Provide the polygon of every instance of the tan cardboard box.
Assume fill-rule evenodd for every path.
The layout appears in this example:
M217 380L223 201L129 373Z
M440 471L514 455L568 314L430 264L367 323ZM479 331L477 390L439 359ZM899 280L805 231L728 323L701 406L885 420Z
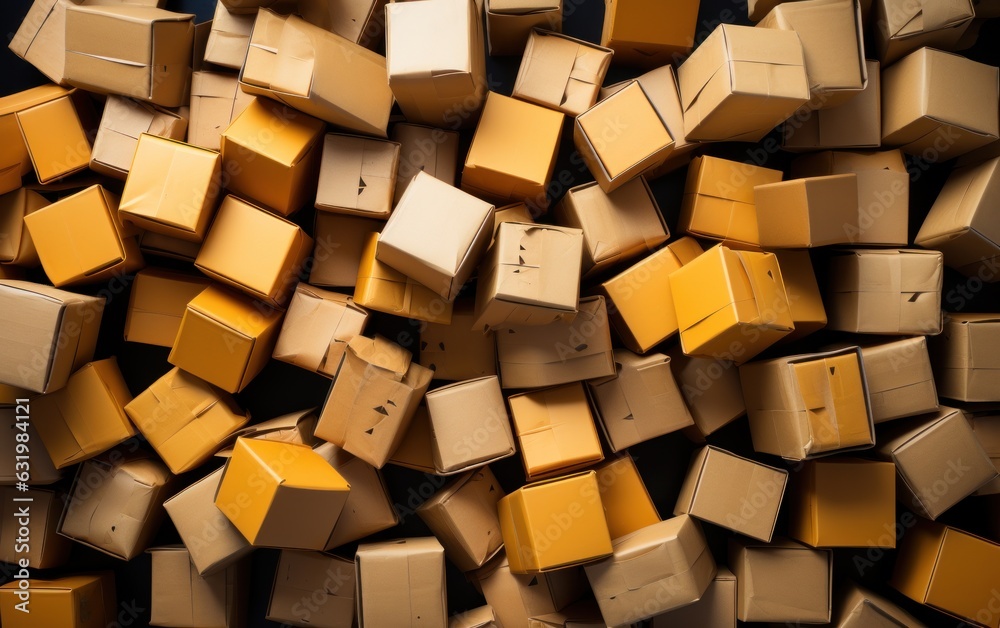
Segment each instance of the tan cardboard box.
M387 219L392 210L401 144L357 136L330 133L325 136L324 140L316 200L316 208L320 210L380 219Z
M440 543L431 536L359 545L355 559L356 579L356 611L359 628L377 628L381 626L414 626L417 622L431 626L445 626L447 622L447 592L445 578L444 550ZM415 588L411 583L420 583Z
M420 172L425 172L451 185L455 184L457 171L459 136L458 132L406 123L398 123L393 126L391 139L400 144L400 156L393 199L393 205L397 204L411 181Z
M715 577L707 588L699 601L681 608L653 617L651 621L651 628L668 628L672 626L698 626L702 628L735 628L737 608L737 579L730 570L719 564Z
M31 568L48 569L63 566L68 560L72 544L70 540L58 534L58 522L65 506L64 497L61 493L46 490L32 489L26 491L16 490L12 487L0 487L3 504L0 509L0 560L11 565L17 565L20 560L27 560Z
M211 25L211 29L207 39L204 57L204 61L228 68L237 70L241 69L249 47L251 33L253 29L255 18L254 14L236 13L231 13L223 2L219 2L216 6Z
M832 608L832 554L830 550L812 549L790 540L778 539L768 546L732 536L729 543L729 566L737 578L738 618L743 621L799 622L821 624L829 622Z
M968 402L982 402L1000 401L1000 361L997 356L1000 351L1000 316L993 314L949 314L945 315L944 329L941 336L931 339L938 389L942 397Z
M42 445L34 448L29 447L28 458L30 473L26 475L23 470L16 465L18 461L15 456L8 456L0 460L0 486L12 486L22 481L31 486L39 486L57 483L63 475L56 469L48 453ZM0 401L0 446L7 447L7 451L16 452L18 444L16 438L19 433L27 433L29 442L41 443L41 439L33 422L29 421L24 432L16 424L23 423L23 411L19 414L15 403L20 396L29 392L22 389L14 389L14 396ZM0 389L8 387L0 385Z
M273 353L274 358L332 378L336 375L348 343L353 337L362 333L367 322L368 312L355 304L350 296L319 289L304 283L298 283L292 296Z
M62 97L16 111L14 115L37 179L42 184L47 184L87 168L92 154L91 145L70 95Z
M234 13L241 14L251 14L256 13L259 8L268 8L280 4L282 0L219 0L221 4L225 5L227 9Z
M55 84L65 85L65 69L66 46L65 31L67 7L71 5L71 0L34 0L23 20L10 40L8 47L17 56L31 64ZM54 86L45 86L47 90Z
M938 411L938 396L925 337L914 337L862 347L862 356L873 419L876 423Z
M189 302L212 283L207 277L158 268L147 268L137 273L133 280L124 329L125 341L146 343L166 347L172 347L176 338L184 312Z
M32 611L30 615L17 610L16 605L21 603L18 586L19 581L14 581L0 587L0 617L6 626L13 628L31 628L36 625L64 626L68 628L96 628L116 621L118 609L115 592L114 575L110 570L95 574L83 574L47 580L27 580L35 604L30 607ZM87 623L77 619L83 617L93 618Z
M21 177L32 171L32 165L25 142L17 122L16 112L31 108L37 105L60 98L72 92L54 85L43 85L0 98L0 152L0 194L16 190L21 184ZM28 16L22 24L28 24ZM34 13L35 4L29 12Z
M499 382L496 375L458 382L434 389L425 395L431 430L434 465L439 474L448 475L462 472L512 456L515 452L514 438Z
M448 628L497 628L498 624L493 608L489 605L486 605L453 615L449 619Z
M267 609L266 620L311 628L350 628L354 619L355 609L355 566L353 561L327 554L292 550L282 550L280 555ZM312 599L313 592L320 590L325 592L323 604L303 603Z
M788 303L795 329L781 341L788 342L802 338L824 328L828 322L822 298L809 251L803 250L782 249L774 252L781 269L788 299Z
M582 114L597 102L598 94L614 54L612 50L556 32L536 29L529 35L511 96L574 116Z
M494 215L495 220L494 239L495 240L496 231L502 223L509 222L534 223L534 218L532 212L524 202L520 202L502 207L496 208Z
M420 403L400 443L389 459L388 463L428 474L432 476L439 475L433 460L432 447L432 440L429 417L426 405Z
M922 623L897 605L885 598L859 586L851 581L845 581L841 587L839 598L834 609L832 624L838 628L877 628L924 627Z
M202 244L151 232L142 232L138 238L140 250L143 254L158 256L174 259L189 263L193 263Z
M630 534L651 525L658 523L661 519L631 455L625 453L617 457L613 457L594 467L597 477L601 501L604 506L608 525L609 535L614 539Z
M356 303L368 309L387 313L406 318L436 323L451 324L453 303L447 301L437 293L376 259L379 234L373 232L365 235L357 273L354 299Z
M746 412L739 375L739 369L731 361L685 356L679 346L674 346L668 352L671 362L672 371L677 381L695 425L687 433L696 436L695 441L699 440L725 426Z
M484 333L472 329L475 321L474 304L471 300L458 300L455 304L450 324L428 323L420 329L420 340L419 363L435 372L434 379L452 381L473 379L497 374L495 333L491 331Z
M129 172L140 136L146 133L169 139L184 141L188 126L188 118L177 112L116 95L109 95L106 100L104 110L94 143L89 164L91 169L108 176L124 180ZM218 146L212 147L217 150Z
M532 617L527 624L529 628L605 628L605 624L599 607L593 598L580 600L557 612Z
M582 568L571 568L527 575L512 573L507 555L502 552L474 574L475 580L487 601L494 608L500 628L529 625L529 618L556 612L584 595L584 591L589 588Z
M192 562L188 551L182 546L164 546L148 549L151 559L151 626L216 626L220 628L234 628L245 625L248 605L249 585L249 563L232 564L224 570L207 576L200 575Z
M509 56L522 55L533 30L539 28L557 32L562 32L562 22L563 4L562 0L486 0L485 7L488 44L490 56Z
M695 43L695 34L700 2L685 0L668 4L652 0L606 0L601 42L615 51L616 62L648 68L665 65L678 60L691 50Z
M0 263L31 267L40 266L40 261L29 232L24 226L23 217L51 204L49 201L36 192L23 188L19 188L11 192L0 195L0 233L5 234L0 240Z
M955 48L970 25L976 13L970 0L947 0L939 1L873 0L873 37L876 55L885 65L889 65L909 53L925 46L950 51Z
M799 0L748 0L748 16L750 20L756 22L760 20L775 7L785 2L794 1ZM860 4L862 17L866 25L868 24L868 19L871 12L872 0L861 0Z
M852 173L796 179L778 183L759 185L754 188L755 205L760 245L767 249L793 248L798 249L840 244L850 244L853 240L852 234L859 231L859 217L857 175Z
M863 90L845 103L820 109L815 109L816 103L806 105L784 124L782 131L782 148L791 152L798 152L825 149L878 149L881 145L882 131L881 104L881 69L878 61L866 60L865 64L868 80Z
M314 448L323 442L314 436L314 431L318 419L315 413L316 407L305 410L297 411L255 424L237 431L228 439L228 444L218 452L217 456L225 458L231 457L235 442L241 437L297 444L304 444Z
M994 410L988 410L981 413L965 413L968 420L978 441L992 461L995 467L1000 471L1000 416ZM984 485L977 490L975 496L1000 494L1000 475L992 481Z
M333 532L328 541L325 549L330 550L393 527L399 524L400 520L395 508L381 472L366 462L331 443L323 443L314 447L314 451L327 460L350 485L351 489Z
M202 71L192 73L190 108L190 115L187 132L187 142L193 145L213 150L220 150L222 134L247 106L254 101L255 97L241 90L237 78L229 74Z
M376 52L385 50L385 7L387 0L312 0L297 0L294 7L305 20L320 27ZM279 6L280 11L285 12L285 7Z
M309 283L317 286L354 288L357 282L362 256L369 235L379 231L385 226L383 221L319 211L316 212L313 235L315 241L309 278ZM374 259L374 247L372 247L370 259Z

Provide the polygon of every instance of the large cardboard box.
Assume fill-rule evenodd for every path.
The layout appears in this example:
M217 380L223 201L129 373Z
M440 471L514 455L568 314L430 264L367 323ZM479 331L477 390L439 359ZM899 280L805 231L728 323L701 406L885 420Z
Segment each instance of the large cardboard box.
M192 562L188 551L182 546L164 546L148 549L151 559L151 626L215 626L219 628L236 628L245 624L248 605L249 583L249 564L234 564L219 572L206 576L200 575Z
M31 108L37 105L55 100L67 95L72 92L54 85L43 85L0 98L0 137L2 141L0 151L0 193L12 192L21 186L21 177L31 172L32 166L25 142L17 121L16 112ZM29 12L34 12L35 4ZM28 23L27 17L23 25Z
M434 466L438 472L445 475L458 473L512 456L515 452L514 438L499 382L496 375L449 384L429 392L425 396L430 422Z
M943 50L952 50L956 48L976 14L971 0L947 0L943 1L923 0L910 1L902 0L873 0L873 37L876 55L885 65L889 65L911 52L925 46Z
M605 622L611 625L627 625L694 602L700 599L716 575L716 564L698 522L684 514L652 525L614 540L612 557L584 567Z
M512 572L507 556L502 552L481 569L475 572L475 580L487 601L495 611L498 625L502 628L516 627L529 625L529 618L556 612L583 596L588 585L582 568L571 568L551 571L547 573L520 574Z
M22 481L31 486L49 485L58 482L62 477L62 473L56 469L47 451L41 446L29 447L28 455L29 473L25 474L15 455L0 459L0 486L12 486ZM23 433L28 435L28 442L41 442L37 429L32 421L28 422L26 428L22 429L18 424L24 425L24 411L18 412L16 403L22 394L28 392L21 389L16 389L14 395L7 399L0 399L0 445L13 453L17 451L17 435ZM0 391L8 387L0 386Z
M814 109L815 103L807 105L786 121L782 129L782 148L791 152L798 152L825 149L876 149L881 146L882 128L881 71L879 61L866 60L865 64L868 80L863 90L845 103L827 108Z
M559 611L532 617L527 624L528 628L605 628L606 624L603 619L599 606L593 598L578 601Z
M56 85L65 85L65 74L64 70L66 53L65 34L66 9L70 4L70 0L34 0L15 33L10 39L8 47L15 54L32 65ZM54 89L54 86L45 86L46 89Z
M914 337L862 347L862 356L874 423L934 412L938 409L938 396L925 337Z
M473 329L475 320L474 303L470 300L460 300L455 303L450 324L428 323L420 329L419 363L435 372L434 378L440 380L455 381L479 378L497 374L495 333L491 330L484 333Z
M921 627L925 625L897 605L887 599L848 580L843 583L835 606L831 625L841 628L892 628Z
M368 236L381 230L385 223L382 221L321 211L317 211L315 217L313 236L315 241L309 278L309 283L316 286L354 288L357 282L360 267ZM371 251L371 259L374 260L374 245Z
M420 172L424 172L449 184L455 185L458 163L459 136L458 132L405 123L398 123L393 126L391 139L400 144L400 158L393 200L393 205L398 203L412 179Z
M124 180L129 172L140 136L147 133L164 138L183 141L188 130L188 119L180 113L117 95L109 95L106 100L104 110L94 143L89 164L91 169L102 174ZM217 145L211 148L218 149Z
M156 8L137 6L83 6L71 5L66 7L65 26L65 79L70 84L94 92L124 95L168 107L179 107L187 103L190 78L194 32L193 15L172 12Z
M166 347L172 347L176 338L184 312L189 302L212 283L209 279L202 276L159 268L147 268L137 273L133 279L124 329L125 341L145 343Z
M238 13L231 13L223 2L218 2L211 23L211 28L207 39L204 60L210 63L224 67L237 70L241 69L248 50L255 19L254 14Z
M356 611L359 628L377 628L383 626L412 626L416 625L443 626L447 624L447 592L445 578L444 549L434 537L419 537L401 540L359 545L355 559L356 579Z
M931 340L939 393L944 397L967 402L983 402L1000 401L1000 360L997 355L1000 350L1000 316L992 314L949 314L945 315L944 333Z
M89 163L92 155L91 144L70 95L62 97L13 112L38 182L42 184L48 184L85 169Z
M703 438L723 427L742 415L746 412L738 368L732 361L685 356L679 346L674 346L668 352L671 362L672 371L677 381L695 425L688 433Z
M0 587L0 618L5 626L13 628L34 628L39 625L58 626L69 628L100 628L115 623L118 611L113 572L108 571L95 574L82 574L47 580L32 579L27 581L33 604L29 605L32 613L23 613L16 606L23 601L19 593L19 581L14 581Z
M16 566L20 560L27 560L32 569L48 569L62 566L69 558L72 543L66 538L57 534L59 522L65 503L63 494L52 491L36 489L23 491L8 487L1 487L0 492L3 502L0 509L0 561Z
M599 91L611 62L613 54L612 50L556 32L535 29L528 38L512 93L513 97L540 105L573 116L582 114L597 102Z
M668 628L672 626L698 626L702 628L735 628L737 607L737 579L728 568L718 565L716 574L699 601L681 608L653 617L651 621L651 628Z
M790 540L778 539L767 546L733 536L729 542L729 566L737 578L738 619L742 621L763 622L767 621L815 624L824 624L830 622L832 606L832 551L824 549L812 549Z
M856 173L794 179L778 183L759 185L754 188L755 207L760 245L767 249L793 248L798 249L840 244L849 244L853 242L852 234L859 231L858 185Z
M788 303L795 329L781 341L788 342L802 338L822 329L827 325L827 318L821 294L809 251L805 250L782 249L774 252L781 269L788 299Z
M526 475L529 481L560 475L585 468L604 459L594 421L582 382L513 395L508 398L515 431L517 435Z
M36 192L22 187L16 190L0 195L0 229L5 237L0 240L0 264L10 264L28 267L36 267L41 263L32 240L23 220L25 216L49 205L49 201Z
M190 114L187 133L187 142L193 145L213 150L221 150L221 135L249 104L254 101L255 97L241 90L237 78L229 74L202 71L192 73L190 105Z
M319 289L304 283L298 283L292 296L273 353L274 358L332 378L336 375L348 343L353 337L362 333L368 318L368 312L355 304L350 296Z
M271 621L309 628L351 628L355 613L355 568L354 561L327 554L292 550L283 550L280 555L265 618ZM323 591L322 604L317 604L311 600L315 591Z
M330 133L325 136L324 140L316 200L316 208L320 210L380 219L387 219L392 210L401 147L399 143L356 136Z
M690 140L758 141L807 102L811 97L803 47L798 35L791 31L779 31L723 24L717 27L678 69L678 79L684 112L685 135Z
M601 501L604 506L608 525L609 534L613 540L662 521L631 455L626 453L610 459L594 467L597 476Z
M323 443L314 447L314 451L328 461L352 487L332 535L328 541L325 549L330 550L393 527L398 524L400 520L381 472L369 464L331 443Z
M357 304L368 309L386 313L405 318L436 323L449 324L452 319L453 303L445 300L436 292L376 259L379 237L379 233L371 232L364 236L353 298Z
M562 32L563 0L486 0L485 5L488 46L489 53L492 57L522 55L533 29L542 28L550 31Z
M620 63L648 68L662 66L678 60L691 50L695 43L696 25L700 2L689 0L666 4L652 0L606 0L604 22L602 30L601 44L615 50L615 60Z

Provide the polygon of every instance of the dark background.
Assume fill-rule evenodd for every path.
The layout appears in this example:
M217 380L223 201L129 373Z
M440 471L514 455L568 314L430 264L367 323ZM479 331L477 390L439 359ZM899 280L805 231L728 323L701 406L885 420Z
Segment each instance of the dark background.
M281 362L273 361L238 398L256 422L305 408L321 406L329 388L329 380ZM122 331L128 299L127 288L111 297L103 321L96 359L116 355L132 393L138 394L170 368L165 348L123 342ZM119 626L147 626L150 601L150 562L147 554L126 563L76 544L69 567L39 574L43 577L108 567L116 570L119 605ZM660 515L669 518L691 454L697 446L677 433L630 448ZM961 626L960 622L914 603L884 585L893 567L894 552L839 550L835 554L835 576L855 578L898 602L930 625ZM441 479L389 465L383 471L402 519L402 525L372 538L376 539L426 535L430 532L412 512L433 488L441 486ZM946 177L951 164L928 165L910 161L912 171L910 242ZM999 509L992 498L969 498L944 515L940 520L986 536L996 534ZM602 0L564 0L564 33L599 44L604 7ZM277 550L258 550L253 554L250 626L276 626L263 620L278 555ZM745 0L702 0L696 39L699 43L721 22L747 24ZM4 47L0 51L0 96L12 93L46 82L43 76ZM709 438L711 443L774 465L784 465L779 459L753 453L746 421L740 419ZM686 173L683 169L650 183L670 226L675 227ZM415 351L418 340L417 326L409 321L375 313L368 333L378 332ZM479 606L485 602L457 569L448 563L448 602L452 613ZM984 25L977 45L964 55L997 66L1000 50L997 46L998 20ZM502 93L510 94L520 58L487 59L491 85L499 81ZM570 130L571 119L567 119L556 172L569 171L576 185L592 179L587 171L569 160L573 149ZM4 0L0 2L0 25L9 41L30 5L30 0ZM511 491L525 483L520 457L516 456L491 466L505 490ZM964 311L1000 311L1000 289L988 285L961 302ZM169 10L196 13L198 23L212 18L215 0L167 0ZM715 144L708 150L713 155L741 161L753 161L755 144ZM704 526L717 559L725 563L726 531L708 524ZM779 348L784 355L813 348L844 337L820 332L798 346ZM966 280L947 270L945 285L945 309L959 301L947 299ZM640 71L614 66L608 74L606 85L638 75ZM153 545L180 542L168 518ZM777 152L758 165L787 170L789 155ZM213 461L181 478L186 484L195 481L219 464ZM304 208L293 219L311 232L313 210ZM111 285L81 287L80 291L95 294ZM180 266L176 261L149 259L151 265ZM337 550L345 556L353 556L354 544ZM463 149L469 144L470 132L465 132ZM46 281L40 271L31 278ZM778 534L784 529L784 520L778 523ZM821 253L814 256L821 269Z

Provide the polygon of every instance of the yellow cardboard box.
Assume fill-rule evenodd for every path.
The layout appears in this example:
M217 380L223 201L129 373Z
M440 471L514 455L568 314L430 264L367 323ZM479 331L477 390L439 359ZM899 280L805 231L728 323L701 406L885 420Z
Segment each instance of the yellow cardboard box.
M612 458L593 468L596 473L602 503L605 509L610 537L614 539L630 534L648 526L658 523L661 519L631 455L627 454Z
M447 301L435 292L376 259L376 255L379 233L368 233L365 238L357 275L354 297L356 303L366 308L407 318L436 323L450 324L452 315L453 303Z
M21 177L31 172L32 168L30 157L15 114L20 111L61 98L72 92L56 85L43 85L0 98L0 194L12 191L21 186ZM14 48L13 41L10 47Z
M29 107L14 113L38 181L44 185L85 169L89 164L92 152L90 143L73 102L71 94Z
M40 625L74 628L101 628L116 621L117 611L114 574L110 571L92 575L84 574L46 580L33 579L27 581L31 592L31 613L25 613L16 608L22 601L18 581L13 581L0 587L0 621L11 628L34 628Z
M653 0L606 0L601 44L615 50L615 62L647 68L663 66L679 60L694 47L696 26L700 3L693 0L681 0L667 4Z
M161 268L148 268L137 273L133 281L125 323L124 337L127 341L144 343L167 347L172 347L177 334L184 311L191 300L212 283L208 278L197 275L168 270Z

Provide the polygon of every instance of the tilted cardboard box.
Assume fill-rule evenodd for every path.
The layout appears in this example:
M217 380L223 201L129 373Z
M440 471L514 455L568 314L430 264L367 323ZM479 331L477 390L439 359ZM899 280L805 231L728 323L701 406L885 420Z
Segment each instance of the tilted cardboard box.
M232 564L224 570L207 576L199 575L191 560L189 553L183 546L165 546L148 549L151 559L151 626L190 626L209 625L221 628L235 628L244 624L246 620L249 590L249 563Z
M435 476L440 475L435 466L432 450L432 439L429 416L426 405L420 404L417 408L411 421L402 438L400 443L389 458L387 463Z
M936 411L938 407L938 396L928 350L927 340L923 337L914 337L862 347L862 356L873 419L877 423Z
M945 315L944 332L931 340L938 390L942 397L969 402L982 402L1000 401L1000 360L997 353L1000 348L1000 316L993 314L949 314Z
M474 303L469 300L460 300L455 303L450 324L428 323L421 328L420 339L419 364L433 370L435 379L453 381L473 379L497 374L495 333L491 331L484 333L473 329L475 320Z
M64 495L58 492L36 489L16 490L12 487L1 487L0 494L4 499L0 510L0 561L16 566L20 560L27 560L33 569L48 569L63 566L69 558L72 542L58 533L58 522L65 506Z
M878 61L865 60L868 81L863 90L845 103L827 108L815 109L816 103L811 103L801 109L782 126L782 148L791 152L799 152L826 149L876 149L881 146L882 130L881 69Z
M71 4L71 0L35 0L32 4L17 30L10 39L9 48L16 55L32 65L56 85L65 85L65 71L66 43L65 34L66 10ZM46 89L54 89L54 86L45 86Z
M351 628L355 614L355 561L323 553L292 550L283 550L280 554L266 614L267 620L311 628ZM313 593L318 590L325 591L324 604L305 606L302 601L310 599Z
M108 95L90 158L90 168L102 174L124 180L129 172L140 136L146 133L173 140L184 141L188 128L188 119L177 112L117 95ZM218 149L217 145L209 148Z
M447 301L434 291L376 259L379 233L371 232L364 237L355 285L354 299L357 304L368 309L422 321L445 324L451 324L453 303Z
M200 249L201 243L192 242L157 233L144 231L138 238L140 250L143 254L158 256L178 260L189 263L193 263Z
M377 628L381 626L400 626L425 624L429 626L444 626L447 622L447 592L445 578L444 550L440 543L431 536L359 545L355 559L356 579L356 611L359 628Z
M608 525L609 534L613 540L662 521L631 455L625 454L611 458L594 467L597 477L601 501L604 506Z
M739 368L730 361L686 356L678 345L667 351L671 361L671 367L695 424L688 433L698 435L702 438L725 426L746 412L739 375Z
M313 235L314 239L314 247L309 278L309 283L316 286L331 287L356 287L362 256L369 235L380 231L384 225L384 221L319 211L315 215ZM372 247L370 259L374 259L374 247Z
M396 184L394 189L393 206L398 203L412 179L420 172L424 172L454 186L456 179L458 155L459 133L452 131L405 123L398 123L393 126L391 139L400 144L400 156Z
M187 132L187 142L193 145L213 150L221 150L221 135L249 104L254 101L255 97L241 90L237 78L231 75L213 72L199 71L192 74L190 106L190 115Z
M90 142L70 94L16 111L14 115L38 182L47 184L85 169L91 160L92 151Z
M729 566L737 578L738 618L742 621L766 622L795 622L821 624L829 622L832 609L832 551L810 548L790 540L778 539L768 545L734 537L729 540Z
M20 603L18 581L14 581L0 587L0 618L6 626L13 628L32 628L40 624L70 628L100 628L116 621L118 607L116 597L114 575L110 570L101 573L76 575L47 580L32 579L27 581L34 603L29 614L16 609L16 605Z
M525 47L534 28L543 28L550 31L562 32L563 0L487 0L485 4L489 56L513 56L523 54Z
M873 36L876 55L885 65L889 65L909 53L925 46L943 50L951 50L955 48L970 25L975 14L971 0L951 0L937 1L919 0L912 2L901 0L872 0Z
M719 565L715 577L706 589L699 601L681 608L653 617L651 621L652 628L668 628L672 626L698 626L702 628L735 628L737 607L737 579L727 567Z
M981 412L965 412L966 416L978 441L992 461L995 467L1000 471L1000 419L994 410L986 410ZM1000 475L993 480L982 486L974 493L978 496L1000 494Z
M859 231L859 219L857 174L843 174L795 179L778 183L759 185L754 188L755 207L760 245L767 249L778 248L809 248L837 244L849 244L853 242L852 234Z
M133 280L124 329L125 341L146 343L166 347L172 347L176 338L184 312L189 302L212 283L207 277L158 268L147 268L137 273Z
M39 104L55 100L67 95L70 91L54 85L43 85L0 98L0 152L0 193L12 192L21 186L21 177L32 171L32 166L25 142L17 122L16 112L31 108ZM27 17L24 24L28 23Z
M556 612L583 596L588 587L582 567L557 570L546 573L520 574L512 572L507 556L502 552L474 574L478 585L487 601L494 609L500 626L518 626L529 625L529 618Z
M662 66L678 60L694 47L699 5L697 1L687 0L666 4L652 0L609 0L606 5L601 44L614 50L616 62L645 68Z
M599 91L611 62L613 51L560 33L535 29L528 38L517 77L514 84L512 96L524 100L574 116L581 114L597 102Z
M294 8L305 20L322 28L328 30L375 52L385 51L385 6L389 0L355 0L331 2L327 0L296 0ZM279 3L277 8L283 12L287 11L283 5Z
M332 534L327 542L325 550L331 550L398 525L400 520L381 472L369 464L331 443L325 442L314 447L314 451L328 461L334 468L351 486L351 490Z
M790 342L807 336L826 327L827 318L822 298L809 251L803 250L783 249L774 252L781 269L788 299L789 308L795 328L792 333L782 339L782 342Z
M369 138L330 133L325 136L324 140L316 200L316 208L320 210L380 219L387 219L392 210L401 144Z
M287 414L252 425L237 431L228 439L228 445L220 450L216 455L225 458L231 457L235 442L241 437L297 444L304 444L314 448L323 442L314 436L314 431L318 419L315 413L316 407Z
M224 3L220 2L216 6L211 25L211 29L207 39L204 60L213 64L232 69L239 70L242 66L247 53L255 19L254 14L236 13L231 13Z
M6 236L0 240L0 263L32 267L37 267L40 263L36 249L23 220L25 216L49 205L49 201L36 192L23 188L0 195L0 231Z
M425 395L431 429L434 466L439 473L447 475L461 472L511 456L515 454L514 438L499 382L496 375L458 382L434 389Z
M368 312L356 305L350 296L319 289L304 283L298 283L291 298L273 353L274 358L332 378L339 368L348 342L355 336L363 333L368 317Z
M12 486L22 481L31 486L38 486L54 484L62 478L62 473L56 469L48 453L44 447L29 448L27 461L31 471L28 475L15 463L20 462L14 455L0 460L0 486ZM23 412L18 415L16 402L20 395L28 392L21 389L12 389L16 391L9 399L0 400L0 446L8 447L9 451L17 452L17 435L23 433L28 435L29 442L41 442L40 436L33 422L27 423L27 428L23 431L18 427L18 423L23 424ZM0 385L0 390L11 388Z
M882 596L859 586L852 581L847 581L841 588L834 610L832 624L838 628L903 628L908 627L921 628L925 625L897 605Z

